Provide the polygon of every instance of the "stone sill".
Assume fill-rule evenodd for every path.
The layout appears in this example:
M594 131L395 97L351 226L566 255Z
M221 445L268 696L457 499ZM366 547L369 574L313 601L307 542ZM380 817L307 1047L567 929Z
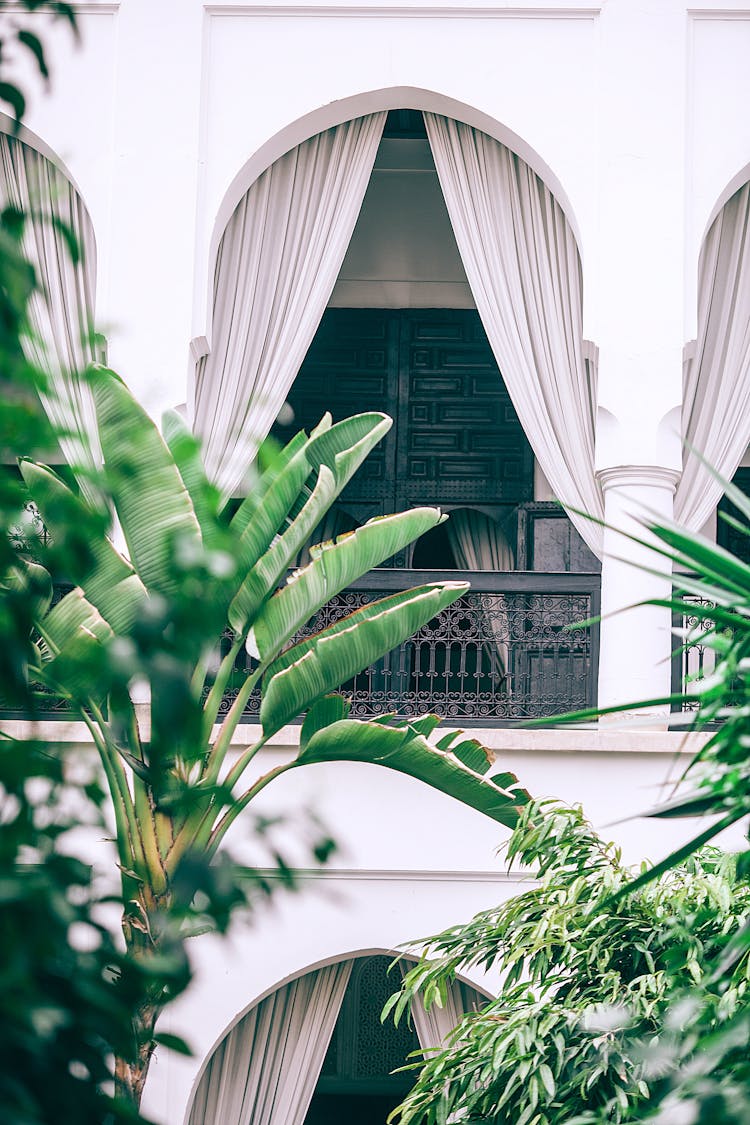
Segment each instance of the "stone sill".
M599 726L593 724L578 728L525 729L521 728L472 728L466 731L468 737L475 737L491 750L504 753L628 753L674 755L695 755L710 737L710 732L653 729L654 719L644 716L615 723L611 718ZM33 723L26 720L6 720L0 724L0 732L17 739L35 739L43 742L86 745L91 743L90 736L84 722L55 719ZM300 726L290 724L273 736L267 745L270 750L297 746ZM251 745L261 736L258 724L242 724L237 729L232 745L235 750ZM141 730L146 733L148 722L148 708L144 705L138 707ZM446 722L440 730L464 729Z

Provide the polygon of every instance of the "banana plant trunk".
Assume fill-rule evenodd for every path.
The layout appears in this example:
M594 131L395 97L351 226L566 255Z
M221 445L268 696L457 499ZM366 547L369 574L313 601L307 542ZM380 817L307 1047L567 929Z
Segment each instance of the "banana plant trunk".
M131 1014L131 1047L126 1056L117 1056L115 1060L115 1096L139 1111L150 1064L156 1048L155 1026L167 1000L160 974L155 972L152 983L142 995L141 1001L134 1005ZM159 959L163 951L160 947L160 935L157 926L153 924L161 911L169 910L171 897L168 891L163 896L154 895L150 888L142 886L136 897L129 899L131 910L123 915L122 929L129 958L148 972L150 963Z
M154 1034L156 1022L162 1006L156 1002L140 1004L132 1016L132 1026L135 1049L133 1058L117 1057L115 1061L115 1089L117 1098L128 1103L139 1110L151 1060L155 1049Z

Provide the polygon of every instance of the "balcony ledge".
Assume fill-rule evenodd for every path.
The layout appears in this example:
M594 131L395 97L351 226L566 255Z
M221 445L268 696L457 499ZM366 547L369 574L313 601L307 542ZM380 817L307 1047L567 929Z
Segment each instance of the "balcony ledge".
M526 729L518 727L472 727L467 732L496 753L551 753L570 754L589 753L620 754L624 753L691 756L696 754L710 737L711 732L645 729L646 719L615 724L610 719L602 727L593 724L575 728ZM35 739L47 743L88 745L92 741L84 723L60 719L33 721L23 720L4 720L0 725L0 731L9 737L19 739ZM268 750L296 747L299 735L299 725L288 725L271 738L268 744ZM233 740L233 748L240 749L257 741L262 731L256 723L239 725ZM148 706L138 707L140 728L145 734L148 723ZM460 724L445 722L440 726L443 732L462 728Z

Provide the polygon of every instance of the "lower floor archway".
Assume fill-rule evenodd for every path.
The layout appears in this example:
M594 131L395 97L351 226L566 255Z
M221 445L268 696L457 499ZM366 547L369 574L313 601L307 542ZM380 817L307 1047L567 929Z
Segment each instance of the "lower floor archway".
M311 971L283 985L250 1009L217 1045L199 1082L188 1125L337 1125L356 1121L361 1125L384 1125L389 1114L399 1103L412 1084L409 1073L399 1072L416 1052L438 1046L463 1013L477 1006L483 997L476 989L460 981L454 984L442 1008L413 1010L413 1020L380 1021L385 1002L398 986L401 968L393 965L393 955L377 954L351 958Z

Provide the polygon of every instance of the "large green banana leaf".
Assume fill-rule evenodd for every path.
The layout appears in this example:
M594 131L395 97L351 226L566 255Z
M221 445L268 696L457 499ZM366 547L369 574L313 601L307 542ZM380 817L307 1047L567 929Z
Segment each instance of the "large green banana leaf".
M110 487L133 565L146 588L169 595L176 592L178 583L174 568L175 551L178 542L198 553L202 543L200 529L191 500L174 460L157 428L114 372L100 368L91 383L98 419L100 440Z
M98 611L118 635L126 634L134 623L146 594L145 588L131 565L117 550L105 535L91 537L89 544L91 563L85 574L73 576L85 586L86 598ZM76 510L80 511L80 518L85 524L87 508L58 476L48 468L26 461L21 461L20 468L30 493L38 507L46 525L54 535L56 529L55 512L63 512L68 520L75 518Z
M334 474L340 487L344 487L374 447L392 427L392 418L380 412L371 412L352 416L326 429L316 429L310 439L308 456L313 466L326 465Z
M29 600L29 610L33 620L38 620L47 613L51 605L53 590L51 576L45 567L24 558L20 553L16 562L0 576L0 599L10 592L22 591Z
M421 587L382 600L366 607L284 653L269 669L264 685L260 714L264 735L268 737L308 708L315 701L400 644L469 589L466 583L454 582Z
M96 608L86 598L78 586L63 597L38 624L41 638L40 650L44 659L42 680L49 686L65 695L83 700L103 698L104 690L92 670L101 666L103 644L113 637L112 629Z
M230 607L229 620L236 633L242 633L267 597L273 592L287 568L292 564L299 551L367 455L393 424L388 416L376 413L358 415L331 426L327 426L328 416L323 419L307 443L278 475L266 493L262 508L257 513L253 524L245 528L240 551L241 566L251 568ZM318 468L318 478L312 493L305 499L303 486L311 470ZM282 521L288 517L291 523L282 529ZM273 542L277 530L280 536Z
M245 524L238 542L237 550L238 570L243 576L254 566L273 541L310 475L311 467L306 455L307 444L305 442L274 477L252 514L252 518ZM250 506L243 502L240 510L247 517ZM239 617L239 612L234 606L230 613L230 619ZM235 530L235 520L230 526Z
M282 475L286 468L307 444L310 438L301 430L273 458L270 464L254 483L250 491L241 501L228 523L232 531L240 537L256 517L257 512L266 505L268 493L271 487Z
M336 761L364 762L384 766L418 779L458 799L509 828L515 827L521 807L529 801L529 795L511 775L505 773L504 778L513 778L513 784L501 786L469 768L450 752L440 750L409 724L393 727L377 723L346 719L332 723L314 733L295 761L295 766Z
M192 501L193 507L200 526L204 546L209 549L219 548L225 545L218 518L219 506L219 492L209 481L203 464L200 443L177 411L169 410L162 415L162 434Z
M334 543L324 545L322 551L304 568L296 573L261 609L253 625L253 637L260 659L265 661L274 657L284 645L327 601L372 569L445 519L437 508L416 508L405 512L373 519L356 530L341 537Z
M334 476L326 466L321 466L315 487L309 499L283 535L279 536L245 577L229 609L229 622L236 633L242 634L249 622L253 619L264 602L277 586L280 580L335 498L338 492Z

